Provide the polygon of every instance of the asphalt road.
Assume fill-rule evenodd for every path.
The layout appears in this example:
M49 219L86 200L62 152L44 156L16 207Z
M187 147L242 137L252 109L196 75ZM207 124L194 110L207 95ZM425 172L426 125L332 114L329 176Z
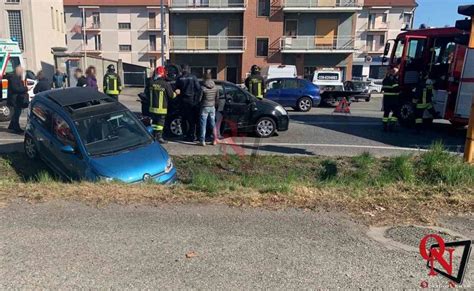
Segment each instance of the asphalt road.
M166 289L332 289L383 288L387 289L418 288L422 280L428 280L431 287L448 287L447 280L439 276L429 279L426 263L416 251L390 248L366 235L368 228L343 215L325 211L303 211L297 210L271 211L259 209L236 209L223 206L163 206L156 208L111 205L101 210L76 203L56 202L34 205L19 202L0 210L0 289ZM472 218L455 222L467 229L465 235L473 235ZM468 268L463 287L468 288L474 285L474 270ZM189 259L184 256L192 251L198 255Z
M290 129L275 136L267 139L257 139L252 137L236 138L225 142L238 144L245 153L274 154L315 155L340 156L351 156L367 151L377 156L386 156L410 152L416 152L420 149L425 149L436 140L441 140L453 151L458 152L462 151L465 143L465 129L455 130L448 124L444 122L436 122L433 127L420 134L416 134L413 130L400 128L399 132L386 134L381 129L381 97L376 97L370 102L356 102L351 105L351 115L333 114L333 108L315 108L307 113L295 112L289 109L290 119ZM165 146L171 154L187 155L202 154L220 154L225 151L233 153L234 149L224 145L201 147L192 144L179 141L175 141ZM0 152L22 151L22 137L6 132L7 123L0 123ZM133 111L140 111L140 103L136 101L139 89L128 88L119 99ZM26 122L25 113L22 117L22 123Z

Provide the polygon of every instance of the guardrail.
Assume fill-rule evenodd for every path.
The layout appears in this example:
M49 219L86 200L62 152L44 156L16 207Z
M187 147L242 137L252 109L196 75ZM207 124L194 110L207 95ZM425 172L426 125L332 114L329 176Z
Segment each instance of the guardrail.
M354 44L356 39L352 36L336 36L332 37L324 36L284 36L280 38L280 49L283 51L340 51L354 50L355 48Z
M283 0L283 8L317 8L340 7L344 7L348 8L353 7L362 7L363 5L362 0Z
M243 8L247 7L247 0L172 0L170 4L170 8L197 8L195 9L202 8Z
M246 46L246 37L242 36L170 36L170 51L219 51L241 51L245 50Z

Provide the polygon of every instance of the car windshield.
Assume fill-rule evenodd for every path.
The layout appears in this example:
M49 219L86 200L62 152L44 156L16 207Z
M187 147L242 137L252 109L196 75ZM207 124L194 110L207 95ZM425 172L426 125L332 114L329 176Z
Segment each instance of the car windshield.
M366 89L367 85L367 83L361 82L353 82L354 88L354 90L362 90Z
M129 111L119 111L81 119L75 121L76 126L82 141L89 155L93 156L100 155L105 155L127 150L151 143L152 139L148 133L139 122L141 122Z

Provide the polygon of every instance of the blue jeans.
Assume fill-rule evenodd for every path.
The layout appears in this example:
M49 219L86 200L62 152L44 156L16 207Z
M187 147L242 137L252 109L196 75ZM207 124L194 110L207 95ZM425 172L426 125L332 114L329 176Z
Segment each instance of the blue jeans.
M209 123L210 127L212 130L213 134L213 138L216 139L217 138L215 130L215 107L207 106L205 107L201 107L200 116L200 142L205 142L207 124Z

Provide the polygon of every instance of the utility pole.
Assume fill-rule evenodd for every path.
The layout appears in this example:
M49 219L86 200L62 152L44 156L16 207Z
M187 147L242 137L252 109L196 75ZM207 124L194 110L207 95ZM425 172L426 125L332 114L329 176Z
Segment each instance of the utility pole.
M83 70L85 70L87 66L87 59L86 40L87 35L86 37L87 32L86 27L86 22L85 7L82 7L82 32L83 36L82 45L84 53L84 57L83 64L84 65Z
M161 40L161 65L164 66L165 64L165 58L164 45L165 41L164 28L164 20L165 22L164 9L163 0L160 0L160 17L161 21L160 22Z

